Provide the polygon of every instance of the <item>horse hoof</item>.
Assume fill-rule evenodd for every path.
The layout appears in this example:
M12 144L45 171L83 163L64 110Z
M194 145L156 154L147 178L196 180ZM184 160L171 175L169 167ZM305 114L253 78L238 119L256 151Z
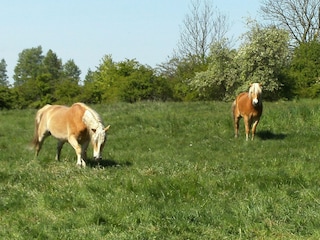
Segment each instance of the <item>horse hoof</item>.
M85 168L86 166L86 164L84 163L79 163L81 164L77 163L76 166L79 168Z

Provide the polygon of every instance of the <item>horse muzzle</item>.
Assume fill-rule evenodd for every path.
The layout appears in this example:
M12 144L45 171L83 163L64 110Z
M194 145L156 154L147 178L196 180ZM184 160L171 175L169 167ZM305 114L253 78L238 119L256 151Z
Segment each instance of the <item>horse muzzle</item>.
M252 102L253 106L257 106L259 104L259 100L255 98L255 99L252 100Z
M101 161L102 159L102 157L94 157L94 161Z

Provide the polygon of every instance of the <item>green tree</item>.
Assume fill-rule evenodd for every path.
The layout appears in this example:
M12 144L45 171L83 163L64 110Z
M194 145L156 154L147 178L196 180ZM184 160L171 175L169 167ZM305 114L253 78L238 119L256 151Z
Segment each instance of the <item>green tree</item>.
M295 81L295 91L298 96L303 97L319 97L320 93L320 42L316 41L313 41L304 43L295 48L291 64L290 70L290 74Z
M54 95L56 100L56 103L63 104L70 104L73 102L79 101L81 98L80 94L81 92L81 87L79 86L81 70L79 68L75 63L74 60L69 60L61 67L62 71L61 75L58 80L57 78L57 83L55 87Z
M0 85L0 109L9 109L13 108L14 104L14 96L12 91L9 87Z
M187 101L198 100L198 95L197 93L190 84L190 80L194 78L196 72L201 72L207 70L207 64L205 65L199 62L195 63L187 59L181 59L175 56L166 62L159 65L158 66L159 75L165 79L168 83L170 87L172 94L172 99L176 101Z
M7 73L7 68L6 70L7 65L5 60L3 58L0 62L0 109L6 108L9 109L12 107L13 101L13 96L11 91L9 87L9 83Z
M161 100L165 101L167 99L171 97L170 89L166 79L160 77L155 75L155 71L151 68L147 66L141 65L135 61L135 66L131 69L130 74L125 77L124 81L125 83L121 93L122 100L129 102L134 102L144 100Z
M58 58L57 54L55 53L50 49L47 53L42 62L43 69L42 72L46 74L50 74L50 79L54 82L61 77L63 68L62 67L62 60ZM54 86L55 84L56 83L51 84Z
M43 47L39 46L38 47L24 50L20 53L19 54L18 62L15 68L14 69L14 73L13 77L14 81L14 86L21 86L26 83L31 79L36 79L39 74L41 73L42 69L42 63L44 56L43 58L42 52L42 48Z
M29 107L40 107L48 103L61 103L63 104L70 103L79 99L80 93L80 88L79 83L81 71L76 65L73 60L69 60L63 65L61 59L50 49L44 57L42 54L42 48L40 47L23 50L19 55L18 63L15 68L14 81L15 94L16 92L19 108Z
M247 91L249 84L253 82L258 82L264 85L264 97L271 99L279 97L280 91L284 84L283 74L284 70L288 65L289 48L288 41L288 32L273 27L262 27L254 23L250 31L245 35L244 42L237 51L229 48L227 42L218 42L212 45L209 65L207 71L198 72L191 81L191 86L197 90L202 99L216 99L214 100L228 99L240 91Z
M237 64L234 60L238 51L232 49L228 46L227 41L215 42L211 47L210 58L209 56L210 62L208 68L208 70L196 73L195 77L191 79L190 84L194 89L196 89L201 99L206 100L225 100L229 99L233 94L238 82L238 77L239 73Z
M80 69L75 63L73 59L69 59L63 66L63 73L64 77L77 84L79 84L80 80L81 71Z
M36 79L39 92L38 97L38 103L32 105L40 106L39 107L46 104L54 102L61 97L55 95L56 88L60 86L60 81L63 76L62 72L63 70L62 64L62 60L57 56L57 54L50 49L45 56L42 62L42 72L38 75Z
M106 55L102 60L101 64L98 67L93 76L94 80L94 90L96 95L100 95L101 96L101 100L102 102L106 102L119 101L119 96L120 96L119 92L119 88L121 88L121 83L119 79L118 71L116 62L114 62L111 55Z
M9 85L7 71L7 65L5 60L3 59L1 59L0 64L0 86L3 86L8 87Z
M26 83L24 85L25 88L33 88L33 93L34 95L27 96L26 101L27 102L29 107L31 107L38 108L44 106L42 105L53 103L55 100L53 94L54 85L51 85L52 80L52 76L48 73L42 73L37 76L36 79L32 79L30 80Z
M102 101L102 92L100 88L99 89L99 85L98 81L95 81L96 77L95 79L96 72L95 72L90 69L89 69L86 75L84 80L84 84L82 88L82 96L81 94L82 101L83 101L87 103L94 104L101 103Z
M118 62L113 62L111 55L106 55L102 60L101 64L97 68L96 72L88 71L84 83L82 94L83 100L84 98L86 102L95 103L121 101L133 102L143 100L165 100L171 97L170 87L165 79L157 75L155 70L148 66L140 64L139 62L134 59L128 59Z
M288 66L289 52L289 35L287 31L277 28L273 26L263 27L255 22L253 22L251 30L245 34L245 41L239 49L235 60L238 64L240 73L239 78L241 85L240 90L242 91L247 90L249 83L254 82L262 83L264 91L264 96L267 98L277 98L282 87L283 87L282 76L284 69Z
M70 104L74 102L80 101L81 97L80 95L81 91L81 87L75 82L70 79L64 79L61 83L56 86L55 93L56 99L57 97L56 103L61 104Z
M18 62L14 70L14 77L13 75L15 92L18 96L16 98L17 102L16 104L18 108L24 108L30 105L34 102L39 102L39 90L37 80L38 76L42 73L43 69L42 61L43 63L42 47L40 46L36 48L24 49L19 55Z

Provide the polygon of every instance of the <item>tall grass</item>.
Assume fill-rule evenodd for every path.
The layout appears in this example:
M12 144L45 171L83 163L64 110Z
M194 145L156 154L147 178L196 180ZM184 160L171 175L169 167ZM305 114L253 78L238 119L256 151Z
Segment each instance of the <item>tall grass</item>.
M320 239L320 155L319 151L320 109L319 100L304 101L267 103L254 141L245 141L243 121L239 138L234 140L230 103L212 102L182 103L150 103L99 105L93 106L102 116L106 124L111 124L103 160L99 165L90 160L86 169L77 169L75 152L67 143L63 148L60 162L54 161L56 141L48 137L38 158L34 160L34 153L29 144L32 138L35 110L0 111L0 238L5 239L209 239Z

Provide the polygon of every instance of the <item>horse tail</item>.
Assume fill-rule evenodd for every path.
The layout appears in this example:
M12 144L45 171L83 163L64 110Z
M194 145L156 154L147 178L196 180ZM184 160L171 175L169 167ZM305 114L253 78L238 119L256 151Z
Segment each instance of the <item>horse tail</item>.
M39 136L38 131L39 125L41 118L42 113L39 109L38 111L35 118L34 125L35 126L34 129L34 134L33 138L32 143L34 147L37 147L39 143Z
M233 120L235 117L235 112L236 104L236 100L234 100L232 104L232 112Z
M52 105L46 104L43 108L39 109L36 115L34 123L35 127L34 128L34 136L32 142L33 146L37 148L38 148L39 142L39 133L38 128L39 130L39 125L41 121L43 114L46 109Z
M39 123L37 118L36 116L35 123L34 134L32 142L33 146L36 147L39 143L39 138L38 131Z

